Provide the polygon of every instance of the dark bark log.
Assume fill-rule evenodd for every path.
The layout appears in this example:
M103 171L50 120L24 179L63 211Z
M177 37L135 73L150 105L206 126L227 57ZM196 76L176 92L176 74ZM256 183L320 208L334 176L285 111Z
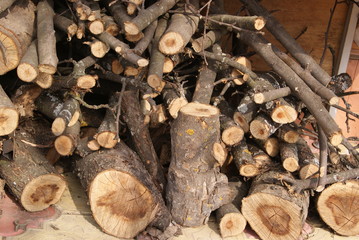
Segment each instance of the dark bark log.
M16 133L17 138L13 138L13 151L12 160L9 160L2 157L0 161L0 176L6 181L7 185L15 197L27 211L40 211L59 201L60 198L66 187L66 182L58 173L57 175L55 168L49 163L40 150L36 147L31 146L24 142L33 142L33 139L31 135L22 129Z
M52 124L52 129L51 127L52 132L55 136L59 136L60 135L65 131L66 127L70 127L77 123L79 119L81 113L80 110L80 106L78 102L78 101L73 98L70 97L70 98L65 101L64 100L63 106L61 110L55 119Z
M265 140L266 139L276 132L277 130L281 125L272 121L273 120L263 114L261 114L251 121L250 126L250 131L253 136L254 137L261 140Z
M61 15L57 14L55 14L54 19L54 26L68 34L68 41L71 41L71 39L77 32L78 28L76 24L70 19Z
M237 145L233 147L231 151L233 156L233 160L235 163L238 169L241 176L248 177L252 177L256 176L260 173L258 167L257 167L255 162L252 157L252 153L249 150L245 139L243 139L240 144Z
M173 118L177 118L179 110L188 103L187 99L180 94L173 84L169 83L167 83L164 88L162 93L162 97L167 107L170 114Z
M65 130L61 135L57 137L54 143L54 146L57 152L62 156L68 156L72 155L78 144L80 135L80 123L78 120L74 125L70 126L67 126Z
M234 113L233 118L236 123L241 126L245 133L249 132L250 128L250 123L256 115L258 107L257 104L254 103L252 99L249 95L245 95L240 102L240 103L237 108L237 112Z
M293 143L289 143L281 142L280 145L280 153L282 164L284 168L285 169L290 172L294 172L298 170L300 168L299 163L298 152L297 145Z
M144 122L144 118L140 108L139 98L138 91L132 89L124 92L122 102L123 117L131 133L131 136L135 146L136 150L147 170L150 174L157 185L161 191L165 188L166 182L163 171L162 166L160 165L158 157L155 151L151 137L149 132L148 127Z
M298 153L299 161L300 168L299 175L301 179L311 178L319 176L319 160L315 157L307 143L303 138L300 138L297 142Z
M92 212L96 221L105 232L114 236L121 238L132 238L145 229L149 225L157 227L163 230L170 224L170 216L160 193L153 182L151 177L147 171L136 153L129 148L121 141L116 148L108 150L95 152L76 162L76 167L82 184L88 191L89 200Z

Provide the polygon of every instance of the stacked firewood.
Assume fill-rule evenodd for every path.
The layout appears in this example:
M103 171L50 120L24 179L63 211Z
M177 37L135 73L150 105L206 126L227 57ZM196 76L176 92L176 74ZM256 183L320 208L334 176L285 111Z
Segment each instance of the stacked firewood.
M61 162L72 161L76 172L88 194L93 217L104 232L120 238L132 238L140 234L151 234L163 239L171 235L170 224L192 227L204 225L215 211L223 237L233 236L242 232L248 223L262 239L298 239L308 214L310 190L320 192L316 201L318 212L324 221L340 235L359 235L359 222L356 217L355 203L359 198L359 183L355 179L359 173L358 165L359 155L355 148L346 138L328 111L330 106L337 106L340 94L350 86L352 80L346 75L330 77L259 3L253 0L241 0L243 5L251 15L235 16L225 13L222 0L208 2L169 0L148 1L136 0L73 0L63 1L41 0L8 0L0 2L0 73L4 78L0 92L0 125L1 145L0 174L10 191L27 211L39 211L58 201L67 185L55 167ZM248 46L262 57L274 71L262 73L252 71ZM267 41L262 31L265 26L292 55L283 52ZM233 48L231 53L224 53L220 43L229 37L240 43L241 49ZM308 142L309 138L319 145L316 153ZM163 232L149 231L156 228Z

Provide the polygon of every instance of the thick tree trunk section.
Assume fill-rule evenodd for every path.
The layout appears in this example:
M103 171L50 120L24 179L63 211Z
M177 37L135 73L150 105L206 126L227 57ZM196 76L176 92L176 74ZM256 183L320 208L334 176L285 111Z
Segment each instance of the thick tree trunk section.
M3 11L0 15L0 75L7 73L7 72L16 68L31 42L34 34L35 8L36 8L32 2L27 0L21 0L14 4L7 11Z
M137 90L128 90L123 93L122 106L123 113L124 119L131 133L132 139L134 143L136 150L147 170L152 177L155 183L159 186L161 190L164 189L166 181L164 175L162 167L159 162L149 131L148 127L144 121L144 117L141 111L139 99Z
M309 204L309 198L307 195L299 194L294 195L290 194L285 186L270 184L268 184L265 180L273 175L277 175L277 172L268 172L256 178L252 184L248 197L244 198L242 202L242 213L252 228L262 239L271 240L297 240L301 233L303 224L306 218Z
M57 69L57 65L58 61L56 49L56 40L54 27L53 16L54 18L53 4L52 0L43 0L37 4L37 35L38 47L39 67L39 71L50 74L54 74Z
M209 219L210 213L224 204L228 203L233 199L228 199L228 181L226 176L220 173L212 153L213 144L219 142L220 133L219 126L219 110L213 106L197 103L190 103L181 108L180 112L171 129L172 157L168 175L167 196L168 206L175 222L183 226L200 226L206 223Z
M63 178L57 174L55 168L51 165L40 151L36 148L24 143L20 137L27 141L30 139L29 134L22 130L21 132L17 132L16 138L13 138L13 153L12 160L9 160L2 157L0 161L0 175L6 182L9 188L17 200L19 200L22 206L29 211L39 211L44 209L57 202L60 198L66 187L66 184Z
M108 150L95 152L76 162L76 166L82 184L88 191L89 200L92 212L96 221L105 232L111 235L121 238L133 238L150 224L163 230L169 225L170 220L170 216L160 193L153 182L151 177L142 163L137 154L130 149L121 141L116 148Z
M320 195L317 202L317 209L323 221L335 231L340 234L346 236L355 236L359 234L359 222L357 204L359 200L359 184L358 180L351 180L344 182L338 182L326 188Z

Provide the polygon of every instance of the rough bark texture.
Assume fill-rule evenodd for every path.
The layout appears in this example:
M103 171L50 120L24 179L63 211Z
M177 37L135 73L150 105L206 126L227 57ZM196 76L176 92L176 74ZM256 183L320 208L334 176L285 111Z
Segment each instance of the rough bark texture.
M31 211L39 211L44 209L57 202L61 196L66 187L66 184L63 178L58 174L57 174L55 169L47 160L40 150L25 143L29 141L33 142L31 135L23 130L15 132L16 138L13 138L13 151L12 160L9 160L2 157L0 161L0 176L6 181L7 185L13 194L26 210Z
M53 4L52 0L43 0L37 4L37 33L39 65L39 71L50 74L54 74L57 69L57 65L58 61L56 49L56 40L54 27L53 16L54 18Z
M179 115L173 124L171 131L172 153L172 158L169 170L168 177L167 194L166 196L169 208L173 218L177 223L183 226L200 226L206 223L209 219L210 213L222 205L231 201L231 199L227 199L229 190L227 177L219 172L219 168L216 165L216 160L211 153L213 144L219 141L219 110L215 107L198 103L190 103L180 109Z
M124 119L127 125L131 132L132 139L134 143L137 152L146 168L152 177L154 181L158 186L160 190L164 189L166 182L163 171L162 167L159 162L159 160L154 148L147 125L145 124L143 115L140 108L140 104L137 90L129 90L124 92L122 102L122 106Z
M27 82L31 82L35 80L38 75L38 62L37 45L37 41L33 41L29 47L28 48L25 54L22 58L17 68L17 74L19 78L23 81Z
M91 208L94 217L96 221L106 233L122 238L132 238L145 229L149 224L164 230L169 224L170 220L170 216L162 198L161 194L156 187L137 154L127 147L124 143L120 142L117 147L113 149L95 152L76 162L76 166L82 185L87 189Z

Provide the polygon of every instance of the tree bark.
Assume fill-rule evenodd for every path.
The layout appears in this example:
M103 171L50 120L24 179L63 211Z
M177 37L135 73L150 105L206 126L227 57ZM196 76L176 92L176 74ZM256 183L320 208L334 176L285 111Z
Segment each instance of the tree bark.
M301 138L297 141L298 155L300 168L299 175L301 179L311 178L319 176L319 160L315 157L307 143L303 138Z
M2 157L0 161L0 176L6 181L7 185L15 197L27 211L40 211L59 201L60 198L66 187L66 181L58 174L57 174L55 169L47 160L38 148L29 145L23 142L23 140L33 142L32 138L27 132L22 129L14 135L18 137L13 138L13 153L11 161Z
M228 192L229 190L227 177L219 172L219 168L216 163L216 159L212 156L212 148L213 144L219 142L219 110L213 106L197 103L190 103L181 108L180 112L171 129L172 155L171 163L169 168L168 179L167 192L166 196L169 208L174 221L183 226L201 226L207 222L211 212L224 204L228 203L233 199L228 199Z
M159 162L157 154L155 151L153 143L149 132L148 127L144 122L144 118L140 108L139 98L137 90L130 89L123 93L122 105L123 115L125 121L131 133L131 136L135 146L136 150L147 170L150 174L157 185L161 191L165 188L166 182L163 171L162 167Z
M129 148L121 141L117 147L113 149L95 152L76 162L76 166L82 185L87 189L92 213L96 221L105 232L111 235L121 238L133 238L150 224L163 230L170 224L170 215L167 209L160 193L153 182L151 177L147 171L136 153Z
M179 0L160 0L148 7L148 8L141 10L135 18L129 21L125 21L124 24L124 28L125 32L131 35L135 35L137 34L144 29L154 21L160 16L164 14L176 4Z
M28 48L25 54L22 58L17 68L17 74L20 79L25 82L30 82L34 81L37 77L39 73L38 72L38 59L37 46L37 42L35 39Z
M53 16L54 18L53 4L53 0L43 0L38 3L37 8L37 36L39 64L39 71L50 74L54 74L56 72L57 68L58 61L56 49L56 39L55 34Z

